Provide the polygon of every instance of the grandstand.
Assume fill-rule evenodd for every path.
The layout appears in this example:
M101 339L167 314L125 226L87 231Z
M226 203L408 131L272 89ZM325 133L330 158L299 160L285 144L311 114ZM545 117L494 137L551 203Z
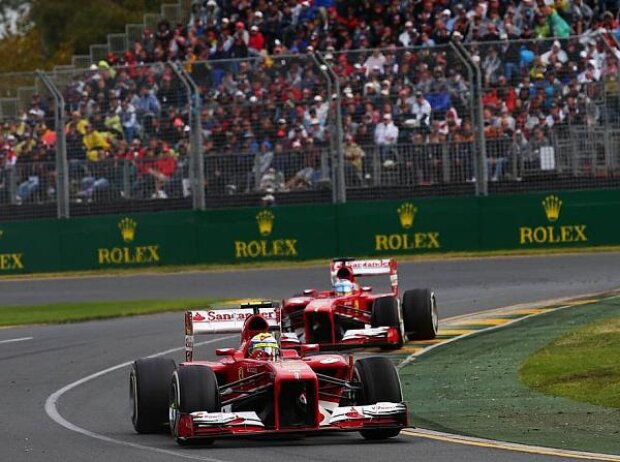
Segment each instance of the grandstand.
M232 2L186 0L162 6L160 14L145 14L143 24L128 24L124 34L109 34L107 44L92 44L88 56L74 56L71 66L58 66L47 74L0 74L0 218L56 216L61 200L74 215L127 211L329 201L449 194L482 194L522 190L618 186L620 157L620 52L617 41L619 2L485 1L357 2L313 1L251 2L251 8L236 9ZM205 201L193 200L196 187L204 190Z

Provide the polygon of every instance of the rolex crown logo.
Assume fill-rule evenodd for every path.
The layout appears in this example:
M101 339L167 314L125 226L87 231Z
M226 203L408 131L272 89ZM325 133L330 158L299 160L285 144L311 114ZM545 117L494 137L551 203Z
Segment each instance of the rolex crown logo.
M133 241L135 237L135 231L138 224L130 218L126 217L120 220L118 225L121 232L121 235L124 242L128 243Z
M542 203L547 218L550 222L554 222L558 220L560 213L562 202L558 197L554 195L546 196Z
M412 227L417 211L417 207L412 203L403 203L397 210L401 226L405 229L408 229Z
M257 221L260 234L264 236L268 236L272 232L274 219L275 219L275 215L271 211L267 210L261 210L256 216Z

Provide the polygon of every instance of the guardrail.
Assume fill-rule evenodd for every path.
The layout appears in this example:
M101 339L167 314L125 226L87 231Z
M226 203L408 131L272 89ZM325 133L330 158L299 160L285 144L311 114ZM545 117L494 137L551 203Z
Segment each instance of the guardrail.
M59 217L186 208L201 210L221 206L254 206L273 203L330 202L446 195L484 195L525 191L620 187L620 52L608 37L597 33L563 39L474 43L465 45L455 42L434 47L368 49L334 53L269 55L255 53L244 59L213 59L183 63L154 63L113 68L104 61L91 68L59 68L50 73L0 74L0 120L3 124L0 151L0 221L49 216L52 205Z

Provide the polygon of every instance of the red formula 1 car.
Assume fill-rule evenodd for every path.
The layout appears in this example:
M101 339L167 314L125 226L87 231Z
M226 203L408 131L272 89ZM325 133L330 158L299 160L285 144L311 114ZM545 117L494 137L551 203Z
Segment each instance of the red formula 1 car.
M277 344L278 354L269 358L249 354L255 338L278 337L270 332L279 330L279 307L274 302L243 305L237 308L187 312L185 318L186 342L186 360L177 367L172 359L148 358L135 361L130 374L130 397L132 405L132 423L138 433L158 432L167 425L179 445L195 442L211 443L216 438L271 434L358 431L367 439L383 439L396 436L407 424L407 406L403 403L399 376L392 362L384 357L372 357L353 361L334 354L308 355L319 350L316 345L301 345L283 333ZM228 348L217 349L216 354L224 357L218 361L200 361L193 358L194 335L241 331L241 344L238 349Z
M284 300L282 308L282 322L284 331L297 336L302 343L318 343L322 349L333 349L349 347L376 346L387 348L398 348L403 345L405 338L412 340L425 340L435 338L438 328L438 320L435 293L430 289L415 289L405 291L401 302L399 298L397 263L392 259L365 260L343 259L334 259L329 269L334 290L320 291L313 289L304 290L303 294ZM384 275L390 276L391 293L374 293L371 286L360 286L356 279L361 276Z

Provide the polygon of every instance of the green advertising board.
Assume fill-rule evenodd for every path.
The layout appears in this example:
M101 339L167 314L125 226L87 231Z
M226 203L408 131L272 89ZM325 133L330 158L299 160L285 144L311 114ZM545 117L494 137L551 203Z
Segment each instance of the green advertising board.
M177 212L145 213L64 220L61 227L60 246L63 251L65 268L73 270L84 269L99 269L141 267L188 264L197 263L195 234L194 229L195 217L192 211L179 211Z
M181 211L114 215L57 220L51 219L1 223L0 228L0 275L57 271L142 267L207 263L231 263L328 258L335 256L375 256L486 250L504 250L582 246L620 245L620 190L593 191L445 198L414 198L397 201L352 202L345 204L318 204L202 211Z
M27 221L0 223L0 275L38 272L53 271L63 267L58 237L60 233L60 221L53 219L42 219L35 221Z
M253 208L230 210L219 210L197 213L197 223L196 227L199 259L204 262L252 262L274 260L302 260L316 258L329 257L337 253L337 231L333 205L291 206L268 208Z
M380 201L351 203L336 207L338 222L338 243L339 253L343 255L385 255L467 250L478 248L477 211L477 203L475 198L464 197L448 200L439 198L431 199L416 199L397 201Z
M591 191L552 193L486 197L478 199L480 223L480 250L542 248L552 249L564 247L614 245L620 244L620 191Z

